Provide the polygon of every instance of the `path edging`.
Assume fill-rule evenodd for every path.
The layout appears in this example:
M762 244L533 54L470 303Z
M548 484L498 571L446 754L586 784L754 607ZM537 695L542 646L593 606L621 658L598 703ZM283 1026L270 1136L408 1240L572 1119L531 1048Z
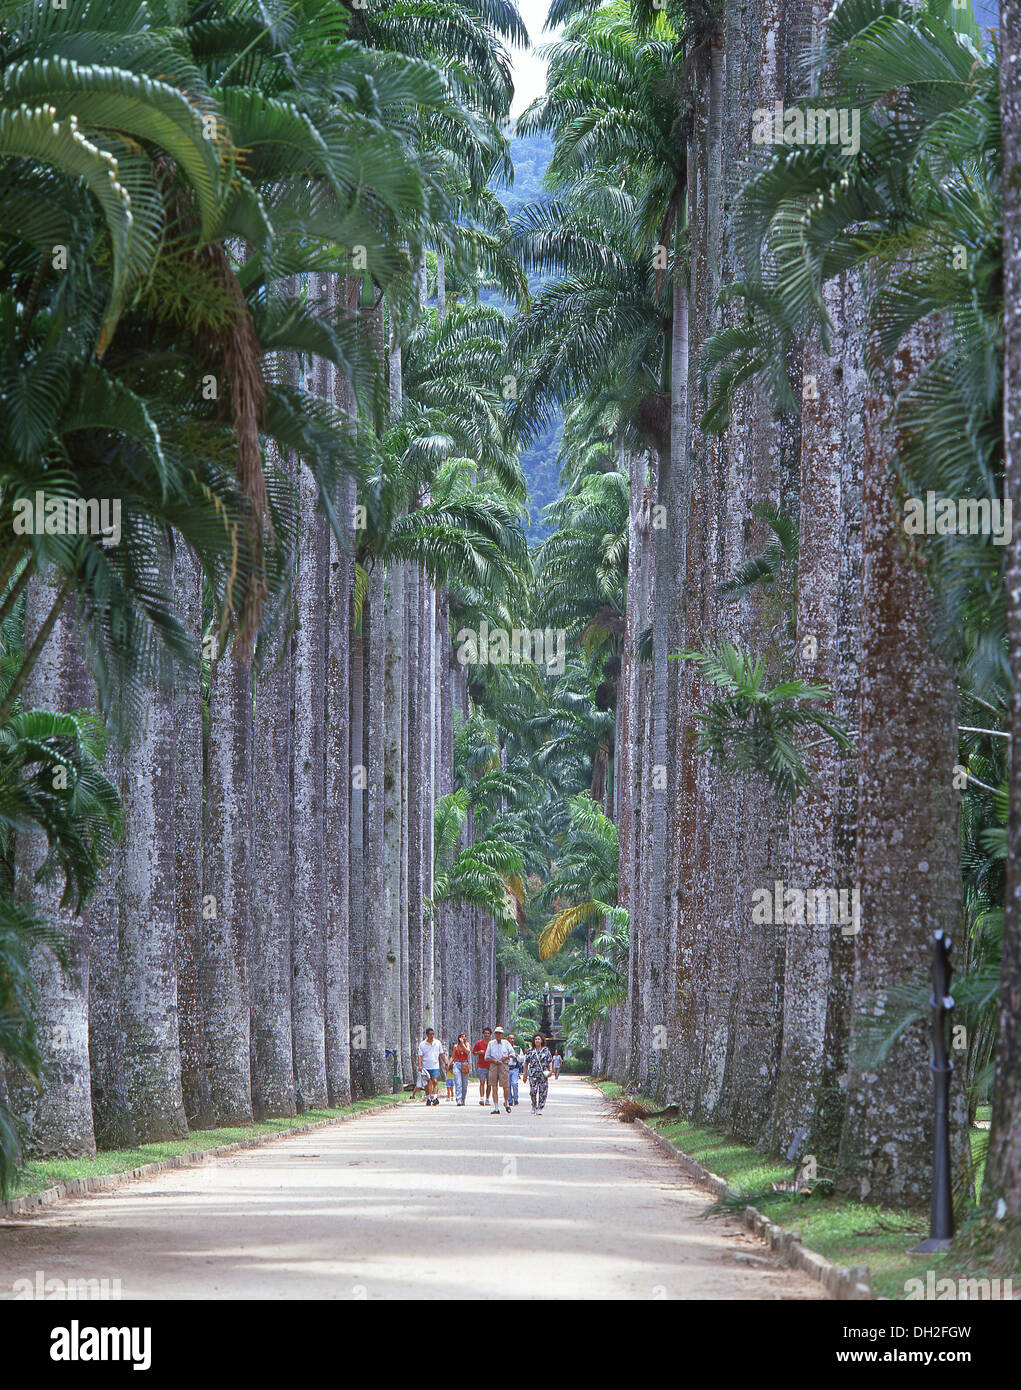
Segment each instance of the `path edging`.
M44 1207L54 1206L65 1200L115 1188L133 1181L147 1178L169 1170L202 1164L208 1160L357 1119L369 1114L383 1113L400 1107L405 1102L397 1101L325 1120L321 1120L280 1131L209 1148L197 1150L144 1164L136 1168L64 1181L37 1193L28 1194L0 1204L0 1219Z
M746 1228L762 1239L789 1265L800 1270L827 1289L836 1301L862 1301L874 1299L868 1266L842 1267L831 1262L817 1252L804 1246L797 1234L772 1222L754 1206L748 1206L738 1214ZM640 1118L633 1122L671 1157L678 1161L687 1174L721 1198L733 1198L737 1195L724 1180L673 1144L670 1140Z

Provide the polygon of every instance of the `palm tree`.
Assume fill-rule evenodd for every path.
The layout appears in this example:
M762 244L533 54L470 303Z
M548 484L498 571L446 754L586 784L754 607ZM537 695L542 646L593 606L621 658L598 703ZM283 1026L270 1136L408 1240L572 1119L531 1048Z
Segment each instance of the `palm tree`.
M35 933L40 941L30 963L35 1011L10 1059L25 1062L24 1044L34 1037L37 1055L30 1049L28 1073L7 1072L10 1100L25 1129L25 1147L33 1154L90 1155L95 1152L89 1065L89 957L87 925L80 914L86 885L93 879L95 858L109 847L109 827L101 824L103 810L111 816L115 801L112 787L89 768L98 748L83 713L91 695L87 673L69 616L57 621L46 649L22 689L26 712L5 729L5 827L34 825L46 832L45 841L38 833L18 835L14 865L14 898L5 908L6 925L19 940L19 924L26 927L24 943ZM55 586L36 578L26 587L25 637L30 643L53 605ZM48 769L52 780L49 798L34 786ZM82 712L78 716L43 715L41 711L66 707ZM81 884L75 894L70 871L76 851ZM49 926L45 933L38 930L39 914ZM32 782L24 778L22 769L35 772ZM61 943L54 951L54 932Z
M967 41L937 15L867 15L839 7L828 23L815 92L862 110L862 159L852 168L832 148L800 149L774 158L746 190L741 228L753 285L742 351L748 368L771 330L784 341L819 314L822 284L849 266L868 265L867 300L874 324L865 353L871 376L865 410L861 691L857 874L865 928L857 942L852 1029L859 1035L878 992L920 965L919 920L952 928L958 916L956 812L945 796L937 796L957 756L955 685L937 597L924 583L895 522L896 495L885 464L892 447L899 484L913 491L929 467L940 490L961 473L961 459L935 427L934 400L959 413L961 396L949 406L946 384L987 356L982 301L972 327L943 351L929 317L937 308L976 303L973 289L948 281L940 253L917 252L920 228L946 249L960 229L953 185L972 181L974 165L939 134L948 111L985 109L990 83ZM922 1039L918 1032L902 1044L911 1061L873 1075L853 1065L840 1165L847 1185L901 1200L922 1201L925 1181L925 1143L904 1140L898 1164L867 1157L877 1109L901 1116L897 1133L917 1136L924 1119L918 1105L924 1066ZM929 172L953 170L948 184L929 176L916 185L876 182L868 171L904 157L911 148ZM918 54L924 49L942 76L939 102L931 103L928 82L918 82ZM891 832L904 856L901 873L889 876ZM900 802L890 797L890 777L875 778L879 766L895 768ZM943 563L933 566L936 591L961 598L940 576ZM972 394L971 414L979 428L988 404ZM894 653L887 643L892 623L906 635ZM891 102L905 113L904 122L889 119ZM933 843L940 843L939 870L931 868ZM881 948L869 933L884 922ZM958 622L956 644L968 625Z
M200 1128L213 1123L200 981L203 928L203 811L201 791L204 777L203 697L203 664L190 673L175 701L176 786L174 821L176 843L175 882L177 901L176 961L182 1068L182 1095L189 1128ZM175 553L178 610L193 650L203 649L203 578L196 556L182 544ZM104 970L103 961L116 961L116 936L105 945L93 937L93 967ZM100 1101L93 1095L98 1141ZM100 1088L105 1093L117 1089L104 1079ZM98 1022L98 1008L89 1025L95 1035ZM104 1119L102 1127L109 1138L109 1121ZM90 997L90 1015L99 999ZM102 1110L110 1108L104 1094Z
M125 1038L124 1069L127 1108L139 1143L182 1137L187 1133L182 1091L175 955L174 829L173 824L175 730L171 696L158 690L148 703L129 756L122 764L122 793L126 830L120 881L120 974L121 1020ZM169 588L169 567L151 577L161 591Z
M566 897L582 900L555 913L541 932L538 943L539 958L545 960L560 950L577 927L587 923L590 939L593 923L599 928L607 918L618 925L627 919L626 910L617 907L619 844L616 828L589 796L583 793L568 799L571 816L571 835L565 847L559 852L555 866L540 896L543 903Z
M250 662L235 649L221 654L211 672L204 835L202 964L200 977L211 1112L219 1124L240 1125L252 1120L252 1082L249 1043L251 1031L251 1001L249 980L252 904L251 828L252 824L252 675Z
M325 851L323 828L323 745L325 718L325 609L327 586L328 543L325 520L319 508L319 488L313 476L303 469L298 482L298 514L295 595L295 630L292 640L292 843L291 899L293 906L291 946L292 985L291 995L296 1091L299 1111L322 1108L326 1103L324 955Z

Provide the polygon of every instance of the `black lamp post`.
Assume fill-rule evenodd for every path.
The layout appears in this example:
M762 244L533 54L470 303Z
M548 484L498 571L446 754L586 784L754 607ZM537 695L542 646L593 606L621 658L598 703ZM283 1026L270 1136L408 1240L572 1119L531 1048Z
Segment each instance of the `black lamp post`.
M911 1253L923 1254L949 1249L954 1232L949 1125L949 1086L953 1065L946 1046L945 1021L954 1006L954 1001L949 991L953 969L949 960L952 947L951 939L941 930L934 932L931 945L933 990L930 1000L932 1012L932 1060L930 1064L933 1073L935 1093L933 1148L933 1170L929 1237L911 1249Z

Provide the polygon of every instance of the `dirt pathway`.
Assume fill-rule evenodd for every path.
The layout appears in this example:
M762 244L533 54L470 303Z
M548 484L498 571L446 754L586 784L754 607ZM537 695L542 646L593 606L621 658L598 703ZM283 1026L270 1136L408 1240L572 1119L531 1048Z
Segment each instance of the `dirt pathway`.
M520 1107L496 1117L478 1105L476 1087L466 1107L412 1105L362 1118L65 1204L34 1215L0 1220L0 1299L14 1297L17 1279L119 1280L122 1298L469 1298L582 1296L594 1299L816 1299L825 1296L819 1285L782 1266L733 1219L699 1220L710 1199L642 1133L615 1120L590 1084L565 1076L553 1084L546 1113L533 1118L524 1087Z

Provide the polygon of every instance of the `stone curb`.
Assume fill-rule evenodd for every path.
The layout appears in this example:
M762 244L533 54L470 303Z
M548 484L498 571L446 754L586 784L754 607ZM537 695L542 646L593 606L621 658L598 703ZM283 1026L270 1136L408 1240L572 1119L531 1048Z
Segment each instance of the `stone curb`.
M754 1207L748 1206L739 1215L744 1225L776 1252L785 1264L798 1269L823 1286L837 1301L865 1301L874 1299L868 1266L844 1267L835 1265L816 1252L805 1247L796 1234L772 1222ZM667 1138L639 1117L633 1122L670 1157L679 1163L689 1176L721 1198L732 1198L736 1195L726 1182L676 1146ZM604 1100L609 1100L594 1082L590 1082Z
M145 1164L133 1169L61 1182L50 1188L14 1199L0 1205L0 1219L60 1203L65 1200L115 1188L132 1181L148 1178L169 1170L201 1164L212 1158L219 1157L361 1118L366 1115L381 1113L403 1106L403 1100L342 1116L318 1121L270 1134L260 1135L207 1149L197 1150Z
M739 1214L743 1224L778 1254L785 1264L800 1270L824 1287L836 1301L862 1301L874 1299L870 1283L870 1274L867 1266L845 1267L835 1265L813 1250L805 1248L797 1234L774 1223L752 1206L748 1206ZM678 1162L687 1174L720 1198L732 1198L736 1195L726 1182L676 1146L667 1138L640 1118L633 1122L666 1153Z

